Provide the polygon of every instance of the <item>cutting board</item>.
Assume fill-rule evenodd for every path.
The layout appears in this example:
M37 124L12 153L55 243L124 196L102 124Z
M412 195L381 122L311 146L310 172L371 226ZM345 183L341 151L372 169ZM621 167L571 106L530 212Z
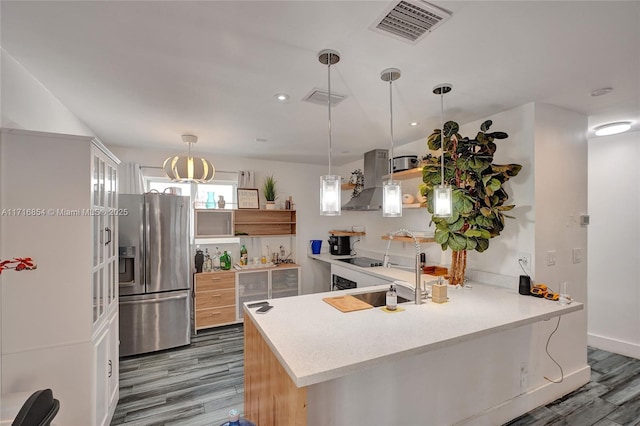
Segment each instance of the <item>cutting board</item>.
M323 302L324 301L342 312L349 312L373 308L373 306L350 295L340 296L327 298L323 298Z

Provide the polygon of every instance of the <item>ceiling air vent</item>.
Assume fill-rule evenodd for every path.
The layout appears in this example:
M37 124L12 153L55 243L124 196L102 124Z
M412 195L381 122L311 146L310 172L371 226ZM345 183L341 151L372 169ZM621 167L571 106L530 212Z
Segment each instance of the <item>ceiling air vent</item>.
M313 88L303 99L303 101L324 105L326 106L328 101L328 92L317 88ZM348 97L345 95L337 94L332 91L331 98L331 105L334 106L338 104Z
M419 0L407 1L403 0L396 3L386 10L382 17L375 22L370 28L374 31L393 36L394 38L415 44L440 25L451 17L452 13L427 2Z

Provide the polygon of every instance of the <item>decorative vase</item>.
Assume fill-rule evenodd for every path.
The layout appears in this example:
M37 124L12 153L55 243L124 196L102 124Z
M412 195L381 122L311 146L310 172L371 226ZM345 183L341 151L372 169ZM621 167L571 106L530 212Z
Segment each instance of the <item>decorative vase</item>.
M266 209L269 210L275 210L275 202L273 201L267 201L266 204Z
M452 285L458 285L464 286L465 275L467 254L467 250L462 250L458 251L452 251L452 258L451 267L449 273L449 283Z
M207 195L207 200L205 204L206 206L206 208L211 209L216 208L215 193L213 192L208 192Z
M217 204L219 209L224 209L226 204L226 202L223 195L220 195Z

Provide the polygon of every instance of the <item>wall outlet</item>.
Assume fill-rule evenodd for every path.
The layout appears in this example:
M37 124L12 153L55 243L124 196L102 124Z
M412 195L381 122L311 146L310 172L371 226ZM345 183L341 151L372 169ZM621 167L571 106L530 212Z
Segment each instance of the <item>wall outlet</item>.
M557 264L556 250L552 250L547 252L547 266L553 266Z
M581 263L582 261L582 252L581 248L574 248L572 251L572 255L573 263L576 264Z
M528 363L523 361L520 365L520 390L524 392L528 388L529 384L528 373Z
M522 252L518 254L518 262L526 269L530 270L531 266L531 254Z

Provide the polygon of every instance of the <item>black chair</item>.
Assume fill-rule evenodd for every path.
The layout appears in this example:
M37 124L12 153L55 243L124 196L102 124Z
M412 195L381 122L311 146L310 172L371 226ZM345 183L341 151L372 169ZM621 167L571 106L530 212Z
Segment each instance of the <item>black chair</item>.
M53 398L52 389L45 389L34 392L26 401L23 405L13 421L12 426L49 426L51 422L58 412L60 404L58 400Z

